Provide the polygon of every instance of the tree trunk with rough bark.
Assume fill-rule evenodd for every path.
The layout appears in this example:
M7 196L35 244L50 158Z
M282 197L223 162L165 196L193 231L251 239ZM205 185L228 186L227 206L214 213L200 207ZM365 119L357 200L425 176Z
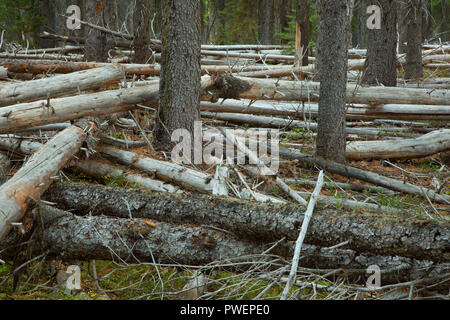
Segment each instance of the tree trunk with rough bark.
M163 2L163 28L159 107L154 131L157 145L161 148L168 150L172 147L171 136L175 129L186 129L192 136L194 131L194 122L200 119L199 107L200 103L200 79L201 75L200 60L201 56L200 27L200 2L193 0L172 0Z
M296 16L296 20L300 27L301 37L300 41L302 49L302 61L301 65L304 66L308 65L308 51L310 31L310 23L309 19L310 15L310 0L299 0L297 5Z
M349 23L349 15L348 17L349 4L347 0L330 1L322 0L319 3L319 19L322 21L319 33L320 42L322 45L319 54L320 63L321 63L319 72L320 84L319 113L317 142L316 147L316 154L321 157L343 163L346 161L345 154L346 135L345 130L346 123L345 119L347 68L347 45L348 39L347 34Z
M258 3L259 4L258 11L258 18L259 22L258 31L258 39L260 44L272 44L273 38L272 14L273 8L273 0L259 0Z
M133 22L134 32L133 46L135 53L135 62L144 64L148 62L151 56L150 39L150 15L149 0L136 0L136 6L134 12L134 24Z
M422 51L422 15L424 14L425 4L423 0L409 0L407 8L407 16L405 17L407 26L407 41L406 56L405 79L414 79L418 80L423 78Z
M397 58L396 54L397 46L397 2L392 0L379 0L378 5L381 10L381 18L380 29L368 29L368 44L367 57L365 69L361 80L363 84L372 85L396 86L397 80L397 72L396 68Z

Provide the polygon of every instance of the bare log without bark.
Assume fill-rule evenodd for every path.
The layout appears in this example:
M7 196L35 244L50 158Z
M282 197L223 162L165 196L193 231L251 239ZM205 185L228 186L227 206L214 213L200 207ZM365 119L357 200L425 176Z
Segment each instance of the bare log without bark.
M0 133L5 133L20 129L32 127L51 123L62 122L77 119L88 116L95 116L133 109L137 103L151 102L156 103L156 99L158 95L159 85L152 86L105 91L92 94L88 94L47 100L43 100L4 107L0 109Z
M423 157L450 150L450 129L440 129L442 130L433 131L418 138L392 141L393 140L379 141L356 141L347 143L346 148L346 158L354 160L371 159L402 159Z
M280 148L279 153L281 157L292 159L296 159L308 165L317 165L330 172L338 174L343 176L355 178L364 181L393 190L405 193L412 194L424 197L429 197L430 199L441 203L450 204L450 196L444 194L440 194L434 191L421 186L413 185L409 183L400 181L370 172L349 166L307 155L284 148Z
M75 72L68 75L61 75L49 78L24 82L0 87L0 107L17 103L31 101L39 99L52 98L66 94L78 92L79 90L96 89L113 83L117 83L123 76L123 72L119 66L106 66L106 67L83 71Z
M195 194L185 195L146 193L122 189L82 184L57 184L44 198L55 203L62 209L74 209L81 214L91 212L95 215L106 215L120 217L130 217L152 219L174 223L191 223L201 225L213 225L232 232L240 237L253 240L276 241L283 237L294 241L298 235L298 228L304 217L304 206L253 203L234 199ZM316 208L316 212L311 222L305 243L323 246L333 246L349 239L348 248L361 252L366 251L384 255L394 255L445 262L450 261L450 230L447 224L434 221L407 218L390 215L349 213L330 209Z
M450 105L431 105L395 104L376 105L348 104L346 108L346 119L369 120L379 119L404 120L450 120ZM318 103L306 103L289 102L257 101L253 103L246 99L239 100L227 99L226 101L213 103L208 101L201 101L201 110L213 112L244 113L264 115L282 115L303 118L303 116L315 118L318 116Z
M84 129L77 126L73 126L59 133L53 138L28 160L26 164L9 180L0 187L0 240L8 233L11 228L11 223L19 221L25 213L29 205L29 198L39 200L40 195L45 191L52 182L52 177L56 175L61 167L63 167L67 162L79 149L87 136L85 130L90 130L93 124L89 123L84 123Z
M247 78L241 77L224 76L218 77L213 85L207 88L205 92L213 92L213 101L219 97L226 98L232 98L236 99L241 98L256 100L274 100L297 101L319 101L319 95L320 83L316 82L295 81ZM450 94L448 90L411 89L405 88L373 87L361 87L350 83L347 87L346 99L347 103L363 103L376 105L383 104L414 104L437 105L448 105L450 102Z

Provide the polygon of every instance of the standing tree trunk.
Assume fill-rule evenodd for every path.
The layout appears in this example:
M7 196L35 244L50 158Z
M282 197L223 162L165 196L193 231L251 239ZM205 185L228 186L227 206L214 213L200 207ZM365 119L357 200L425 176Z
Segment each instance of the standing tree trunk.
M226 26L224 9L225 11L225 0L218 0L214 2L215 13L217 16L217 22L215 25L215 39L217 44L225 44L225 37L226 39L225 30Z
M173 131L180 128L187 129L193 137L194 127L194 121L199 120L200 116L199 108L200 104L200 78L201 74L200 61L201 44L200 37L200 2L196 0L163 0L162 54L160 80L159 106L155 128L155 134L156 144L162 149L168 150L172 147L171 136Z
M299 25L301 34L301 39L300 39L302 50L302 61L301 65L304 66L308 65L308 50L310 31L310 20L309 22L310 14L310 0L299 0L297 5L296 16L296 20Z
M85 20L90 23L101 26L114 29L115 21L114 1L92 0L84 0L84 8ZM84 51L85 57L88 61L106 62L108 58L108 51L113 47L108 44L106 34L92 28L85 27L85 47Z
M405 79L421 79L423 76L422 53L422 24L423 20L422 17L425 4L423 0L409 0L407 8L406 22L407 26L407 41L406 56Z
M446 0L442 0L441 4L442 12L441 32L442 33L441 37L441 41L444 42L446 41L447 37L447 32L449 31L447 28L447 20L446 22L447 15L447 11Z
M380 29L368 29L368 40L367 57L363 74L362 79L363 84L373 85L396 86L397 80L396 60L397 34L397 2L392 0L378 0L377 3L381 10L381 25Z
M133 46L135 53L135 62L138 63L143 64L147 63L151 56L150 41L150 15L149 0L136 0L136 5L134 13L134 35Z
M347 72L347 48L348 38L347 34L349 25L349 4L348 0L319 0L319 17L320 23L319 36L321 47L319 52L320 58L320 69L319 73L320 83L319 106L318 132L317 139L316 154L321 157L343 163L345 163L345 147L346 143L345 130L345 107Z
M40 13L45 19L44 23L39 29L39 33L45 32L56 33L55 26L56 26L55 22L56 14L56 5L53 0L43 0L41 3ZM37 36L36 41L38 46L42 48L50 48L55 46L55 40L47 39L43 39Z
M281 0L279 4L279 22L280 28L279 32L284 33L282 32L287 32L286 31L289 26L288 22L289 22L288 16L291 12L291 1L289 0ZM285 39L281 39L280 42L283 45L287 44L289 40Z
M407 49L407 28L408 30L407 21L407 13L408 7L406 2L400 2L398 5L398 9L397 13L398 19L398 53L406 53Z
M359 47L362 49L366 48L366 14L365 16L366 10L366 0L360 0L359 3L358 17L359 23L359 38L358 43L359 41Z
M272 22L273 22L272 18L273 0L259 0L258 18L259 22L258 31L258 39L261 44L272 44L273 33Z

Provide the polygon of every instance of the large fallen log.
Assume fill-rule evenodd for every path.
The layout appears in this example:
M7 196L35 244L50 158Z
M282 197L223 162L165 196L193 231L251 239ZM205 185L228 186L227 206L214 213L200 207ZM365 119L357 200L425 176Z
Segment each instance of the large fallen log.
M86 131L94 131L93 124L85 121L78 124L81 126L73 126L59 133L54 137L37 152L15 173L13 177L0 187L0 241L4 238L11 228L11 222L19 222L32 202L30 202L30 198L37 202L41 195L53 181L54 177L58 172L79 149L87 136Z
M217 76L213 85L207 88L205 92L212 92L212 100L214 101L218 98L232 98L237 99L241 98L255 100L273 100L296 101L319 101L319 96L320 82L315 82L259 79L240 77L227 76ZM441 90L415 89L388 87L362 87L352 84L347 85L346 99L347 103L360 103L377 105L382 104L413 104L436 105L446 105L450 104L450 94L449 90Z
M284 237L289 240L295 240L298 235L298 228L304 217L304 207L295 205L266 204L249 202L225 197L218 197L196 194L183 195L148 193L101 186L81 184L57 184L45 196L46 200L57 203L58 207L66 210L71 209L82 214L90 212L94 215L107 215L125 218L131 216L135 218L153 219L173 223L191 223L199 225L212 225L230 231L243 239L276 241ZM368 252L385 255L397 255L414 258L445 262L450 261L450 229L447 223L424 219L415 219L391 215L354 213L330 209L317 208L311 222L305 243L321 246L331 246L350 240L347 247L358 252Z
M450 105L435 105L393 104L376 105L348 104L346 108L346 119L365 120L383 119L398 120L450 120ZM213 103L209 101L201 101L201 110L205 111L225 113L241 113L259 115L281 115L301 118L318 117L318 103L305 103L305 104L294 102L253 101L245 99L240 100L228 99L224 101Z
M347 159L357 160L368 159L406 159L423 157L450 150L450 129L441 129L426 134L420 137L413 139L376 141L353 141L347 143L345 153Z
M27 74L70 73L82 70L104 67L110 65L117 65L112 63L86 62L73 62L60 60L37 60L7 59L0 58L0 65L8 69L8 72L20 74L23 73ZM230 72L238 72L260 70L267 70L273 68L262 65L232 65L234 66L222 65L217 66L213 65L205 65L201 67L202 74L212 74ZM124 63L120 65L124 70L127 75L135 75L158 76L160 75L160 65L144 64L126 64Z
M432 200L446 204L450 204L450 196L444 194L440 194L427 188L400 181L370 172L371 171L366 171L346 165L307 155L281 147L280 146L279 151L280 156L285 158L298 160L308 165L316 165L330 172L344 176L354 178L393 190L405 193L417 195L423 197L427 197Z
M68 212L44 205L39 206L39 218L36 222L40 231L35 233L35 245L31 254L41 254L42 250L46 250L48 258L54 257L68 261L79 260L84 261L93 259L112 260L120 259L129 262L137 259L141 262L177 264L181 266L201 266L205 267L246 270L260 263L267 265L267 259L273 262L275 268L279 263L286 264L280 257L291 258L293 250L291 243L280 242L272 251L264 252L273 245L253 241L239 239L235 235L210 228L191 225L175 225L168 223L147 220L88 216L79 217ZM450 264L446 263L434 265L432 261L424 261L395 256L396 257L367 254L360 254L348 249L330 249L304 244L302 248L301 268L317 269L323 272L332 271L333 276L359 277L365 279L368 265L378 265L382 271L382 285L417 279L428 279L433 283L433 278L445 275L450 272ZM12 233L0 244L1 256L3 260L13 259L17 251L25 247L17 234Z
M76 72L65 75L61 75L45 79L35 80L4 86L0 86L0 107L17 103L31 101L39 99L54 98L61 95L77 92L80 90L95 89L117 82L123 77L123 70L118 66L107 66L100 68Z
M105 91L91 94L87 94L47 100L40 100L33 102L20 104L4 107L0 109L0 133L6 133L25 128L77 119L88 116L95 116L134 109L136 103L155 102L160 88L157 84L152 86L121 89Z

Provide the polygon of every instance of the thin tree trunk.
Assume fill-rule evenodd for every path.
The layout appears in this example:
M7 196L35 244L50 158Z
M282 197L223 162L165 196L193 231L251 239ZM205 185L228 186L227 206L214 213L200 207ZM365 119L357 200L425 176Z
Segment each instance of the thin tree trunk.
M148 63L151 56L150 39L150 15L149 0L136 0L136 5L134 13L134 24L133 22L134 32L133 46L135 53L135 63Z
M442 13L441 32L441 41L444 42L445 42L448 37L448 33L449 31L447 27L447 7L446 0L442 0L441 3Z
M272 44L273 36L272 20L273 0L259 0L258 18L259 22L258 33L258 39L261 44Z
M381 18L380 29L370 29L367 31L369 36L368 43L368 48L366 64L362 79L363 84L373 85L396 86L397 80L396 60L397 40L397 2L392 0L379 0L378 4L381 10Z
M296 20L300 27L301 37L300 41L302 49L302 61L301 65L304 66L308 65L308 51L310 32L310 23L309 19L310 15L310 0L299 0L297 5L296 16Z
M193 0L169 0L163 2L163 30L159 106L155 128L156 143L161 147L168 150L172 146L171 136L175 129L186 129L192 135L194 131L194 121L199 120L200 90L200 78L201 74L200 61L201 56L200 27L200 2Z
M107 44L107 39L106 34L98 30L93 29L85 27L85 48L84 50L85 58L89 61L106 62L108 57L108 50L110 49ZM84 0L84 6L85 20L90 23L97 25L102 26L104 25L103 21L105 12L104 2L96 0Z
M317 143L316 154L327 159L331 159L335 161L345 163L345 143L346 139L345 126L345 108L346 92L347 70L347 43L348 39L347 34L349 23L348 11L349 7L348 0L331 1L321 0L319 3L319 18L322 22L319 36L322 46L319 53L321 64L319 73L320 83L319 113Z
M424 7L425 3L421 0L409 0L407 8L406 25L407 23L407 45L406 56L405 79L419 79L423 78L422 51L422 16L424 12Z

